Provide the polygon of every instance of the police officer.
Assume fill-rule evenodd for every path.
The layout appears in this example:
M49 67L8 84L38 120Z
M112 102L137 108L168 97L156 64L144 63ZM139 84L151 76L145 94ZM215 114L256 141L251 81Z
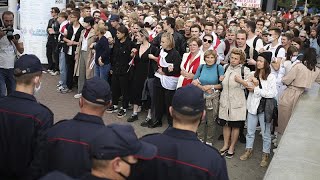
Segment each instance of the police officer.
M131 166L137 163L139 159L151 160L155 157L157 150L156 146L142 141L138 139L131 125L127 125L111 124L94 133L95 137L90 142L90 154L92 162L92 169L90 173L81 178L81 180L106 180L110 179L115 180L120 180L127 179L131 172L130 173ZM55 171L50 173L40 180L54 180L58 179L69 180L69 177L59 172Z
M132 179L159 180L175 180L179 179L188 180L227 180L228 178L225 160L218 152L216 149L201 142L197 137L197 129L201 119L205 116L205 101L203 97L203 91L193 85L188 85L177 90L173 96L172 105L169 110L170 113L173 118L173 127L170 127L161 134L148 135L142 138L143 141L156 145L158 148L158 153L155 159L148 161L140 161L133 170Z
M111 124L96 134L96 138L93 140L90 152L92 159L92 170L90 174L82 178L82 180L107 179L118 180L123 180L128 178L130 174L131 167L138 162L138 159L142 159L149 160L154 158L158 149L154 145L138 140L133 128L131 125L127 125Z
M74 178L78 178L87 172L91 172L91 164L88 149L90 146L89 140L93 138L96 131L97 131L105 126L102 117L106 108L110 105L111 95L110 88L107 82L97 77L93 77L85 82L82 92L82 96L79 100L80 111L72 120L64 120L57 123L48 131L48 136L47 157L45 166L48 172L55 170L60 171Z
M39 167L41 167L40 163L44 150L44 144L46 141L46 132L53 124L53 113L46 107L38 102L34 96L34 93L38 92L41 86L42 68L40 61L35 55L23 55L16 62L14 66L14 75L16 82L16 89L8 96L0 99L0 179L2 180L11 179L9 180L19 179L38 178L40 171Z

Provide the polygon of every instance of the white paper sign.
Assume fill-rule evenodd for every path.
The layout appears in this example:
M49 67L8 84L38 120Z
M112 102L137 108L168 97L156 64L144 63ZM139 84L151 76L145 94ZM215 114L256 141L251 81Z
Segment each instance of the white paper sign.
M237 6L243 7L256 8L260 8L261 6L261 0L235 0Z

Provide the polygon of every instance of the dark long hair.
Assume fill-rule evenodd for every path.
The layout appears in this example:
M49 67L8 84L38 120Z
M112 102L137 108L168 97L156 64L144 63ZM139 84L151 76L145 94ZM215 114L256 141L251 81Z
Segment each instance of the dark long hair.
M315 68L317 64L317 57L316 50L313 48L306 48L302 59L302 63L311 71L315 71L316 68Z
M262 78L263 80L267 80L267 78L271 72L270 64L265 60L264 61L264 73L262 74ZM256 68L258 67L256 66L255 70L254 77L259 78L259 75L261 70Z

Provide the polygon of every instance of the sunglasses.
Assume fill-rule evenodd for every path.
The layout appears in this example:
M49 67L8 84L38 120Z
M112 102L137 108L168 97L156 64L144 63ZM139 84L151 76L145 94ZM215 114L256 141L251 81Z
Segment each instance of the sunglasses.
M306 38L306 36L299 36L302 38Z
M203 38L203 42L208 42L210 45L212 42L212 40L204 39Z

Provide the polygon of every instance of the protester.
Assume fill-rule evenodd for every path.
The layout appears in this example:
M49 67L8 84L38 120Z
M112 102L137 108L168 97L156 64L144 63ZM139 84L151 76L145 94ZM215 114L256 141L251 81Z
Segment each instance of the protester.
M219 115L218 124L223 127L224 146L220 150L221 155L226 155L227 158L232 158L235 152L235 146L239 136L243 136L243 129L240 134L240 128L243 128L246 117L246 98L244 89L246 84L244 81L247 80L250 74L250 70L246 67L243 64L245 60L245 53L241 49L235 48L231 50L230 61L230 65L225 65L225 73L222 79L222 87L223 87L220 98L219 109Z
M106 81L108 81L109 73L111 68L110 59L110 55L111 53L109 47L109 43L107 37L105 37L105 34L107 29L105 25L101 24L102 25L96 24L94 27L95 34L98 39L96 43L92 43L90 46L91 50L93 47L95 51L94 58L95 62L94 71L94 75Z
M78 93L73 97L76 98L80 98L82 94L82 90L85 80L90 78L93 77L93 68L91 64L92 64L93 60L94 62L92 49L90 49L90 46L95 42L96 38L95 32L93 28L94 24L94 19L90 16L84 18L84 20L83 25L84 29L81 33L78 46L77 47L75 54L75 69L74 76L78 76Z
M196 37L191 37L188 41L188 46L190 50L190 52L183 55L181 64L180 65L181 72L179 73L181 74L178 81L177 88L179 88L183 86L185 86L191 83L197 70L200 65L200 64L204 64L203 59L203 54L200 48L202 44L202 40Z
M129 102L129 81L131 74L133 70L133 65L130 61L136 54L135 44L131 41L129 37L129 31L125 26L121 25L117 30L117 39L115 42L113 49L111 61L112 71L112 80L111 86L112 92L112 104L114 105L107 109L108 113L118 112L117 117L121 118L125 117ZM118 102L121 95L123 97L122 102L122 106L118 111Z
M263 150L262 159L260 165L262 167L268 166L270 158L271 140L271 120L266 118L266 114L271 112L266 110L266 99L272 99L276 97L277 93L276 82L276 78L271 72L270 65L272 56L272 52L264 52L259 54L257 61L256 68L254 75L248 82L252 82L247 87L249 91L249 95L247 101L247 107L248 111L247 120L246 150L244 154L240 156L240 160L245 160L249 159L252 155L253 151L253 147L255 136L256 126L259 121L261 129L262 134L263 144Z
M132 85L133 91L132 98L131 102L133 103L133 112L131 116L126 120L129 122L133 122L138 120L138 108L142 106L142 100L143 88L147 88L150 93L150 96L153 95L153 85L152 87L153 80L148 79L150 75L156 71L156 64L158 53L158 49L149 43L149 35L146 29L141 29L137 32L136 37L137 41L139 44L137 47L137 52L134 58L133 65L134 63L134 71L132 79L133 80ZM152 120L151 110L151 106L148 111L147 119L148 123L151 118ZM146 100L148 99L143 99Z
M149 128L162 127L162 115L167 114L168 125L172 127L172 118L169 112L169 108L171 104L172 98L175 92L180 74L180 70L181 58L178 51L175 49L175 43L174 38L169 32L161 34L161 44L162 48L159 55L158 69L155 74L154 87L154 93L153 98L155 105L155 119L149 123Z
M283 134L286 127L292 114L293 110L297 103L299 98L306 88L311 88L311 85L315 82L320 83L320 71L318 67L316 67L317 62L316 57L316 52L314 48L309 48L305 50L305 54L302 59L300 63L296 63L291 69L286 76L283 77L282 80L283 83L288 86L284 91L282 95L279 100L279 118L278 116L279 121L278 123L279 125L277 129L278 135L278 142L281 138L282 133Z
M202 121L198 129L198 136L202 141L206 141L206 143L213 145L214 134L217 134L216 122L215 121L218 115L219 101L220 91L222 87L220 83L220 78L224 75L224 71L222 66L217 63L217 52L213 50L209 50L204 53L204 60L206 64L201 64L193 78L192 84L198 87L204 92L206 103L206 121Z

